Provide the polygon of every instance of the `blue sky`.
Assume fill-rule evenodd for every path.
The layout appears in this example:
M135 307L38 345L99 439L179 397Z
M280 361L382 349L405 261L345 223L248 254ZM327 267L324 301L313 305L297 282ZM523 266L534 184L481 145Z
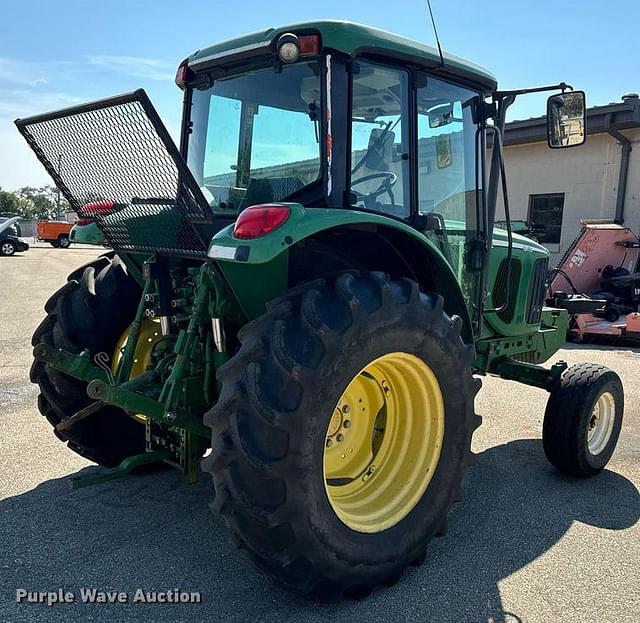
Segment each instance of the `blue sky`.
M174 135L179 124L181 94L172 81L178 63L197 48L220 40L267 27L316 18L350 19L377 26L430 44L434 40L424 0L325 0L321 3L274 0L239 0L232 2L217 0L111 0L107 1L61 0L6 0L0 3L0 186L6 189L49 183L49 179L11 123L14 118L144 87ZM587 92L589 106L618 100L624 92L640 91L640 53L635 49L640 11L639 0L582 0L485 0L432 0L443 49L483 64L496 75L503 89L566 81ZM513 108L511 118L524 118L544 113L544 96L521 97Z

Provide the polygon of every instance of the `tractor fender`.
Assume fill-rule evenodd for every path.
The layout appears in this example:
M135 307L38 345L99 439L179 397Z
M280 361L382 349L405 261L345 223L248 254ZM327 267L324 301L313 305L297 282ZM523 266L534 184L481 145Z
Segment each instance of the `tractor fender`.
M208 249L208 257L217 261L227 281L247 316L253 318L262 313L268 300L283 293L288 286L288 257L300 244L317 238L328 232L352 231L369 232L373 239L379 233L394 236L393 250L402 257L402 262L407 268L406 276L417 281L423 290L440 294L444 299L444 307L447 314L460 316L463 322L463 339L468 342L473 340L470 318L459 283L452 268L435 244L419 231L401 221L378 214L353 210L340 209L306 208L296 203L278 203L290 207L290 215L286 222L275 230L259 238L248 240L234 238L232 224L218 232L212 239ZM381 264L367 268L379 270L386 270L382 260Z

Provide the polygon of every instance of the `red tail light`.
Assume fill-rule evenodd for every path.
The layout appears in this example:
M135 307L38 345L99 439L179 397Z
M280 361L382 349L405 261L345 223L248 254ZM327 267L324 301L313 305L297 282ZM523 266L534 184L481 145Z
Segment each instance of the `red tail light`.
M185 59L180 65L177 70L175 78L175 83L179 88L184 89L193 77L193 73L188 66L188 59Z
M107 200L103 200L101 201L88 203L84 205L82 209L82 213L84 217L92 217L105 216L112 212L115 205L113 201Z
M247 208L240 213L234 227L234 236L239 239L254 239L265 235L275 230L284 224L290 216L290 207L282 205L258 204Z

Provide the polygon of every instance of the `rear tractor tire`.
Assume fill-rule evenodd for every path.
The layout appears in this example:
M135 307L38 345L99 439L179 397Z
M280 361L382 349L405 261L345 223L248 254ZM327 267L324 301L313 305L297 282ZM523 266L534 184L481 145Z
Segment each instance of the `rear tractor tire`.
M220 399L204 418L212 430L212 452L203 462L203 469L212 475L216 493L213 509L222 515L241 547L247 549L253 561L285 587L317 600L333 601L344 596L364 597L376 586L393 584L408 565L422 563L429 539L444 534L450 505L461 499L463 474L470 460L471 433L481 423L472 406L481 383L472 377L473 348L460 339L461 319L445 315L442 297L420 293L417 284L405 279L395 281L380 273L343 273L334 280L319 280L290 290L288 294L270 304L266 313L239 331L240 349L218 372L222 387Z
M94 355L100 352L113 356L119 339L133 318L140 295L139 287L128 275L124 264L111 253L102 256L71 273L66 284L55 293L45 304L47 315L33 335L32 345L42 343L74 353L87 349ZM39 385L38 408L53 427L57 437L68 443L68 447L87 459L106 466L115 466L127 457L145 451L144 426L116 407L104 406L88 417L61 431L55 430L55 426L92 402L86 393L86 383L66 375L36 359L31 368L31 381Z
M591 477L600 472L608 463L615 449L621 430L624 407L624 394L621 380L615 372L601 365L582 363L570 367L565 371L558 384L551 392L548 400L543 423L543 447L548 460L562 473L578 477Z

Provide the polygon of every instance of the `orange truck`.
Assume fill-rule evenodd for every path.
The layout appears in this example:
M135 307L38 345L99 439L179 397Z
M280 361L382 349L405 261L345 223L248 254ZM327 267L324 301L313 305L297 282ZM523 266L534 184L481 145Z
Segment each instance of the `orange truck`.
M65 221L39 221L37 224L37 240L49 242L53 247L60 248L67 248L71 245L70 238L70 234L73 224Z

